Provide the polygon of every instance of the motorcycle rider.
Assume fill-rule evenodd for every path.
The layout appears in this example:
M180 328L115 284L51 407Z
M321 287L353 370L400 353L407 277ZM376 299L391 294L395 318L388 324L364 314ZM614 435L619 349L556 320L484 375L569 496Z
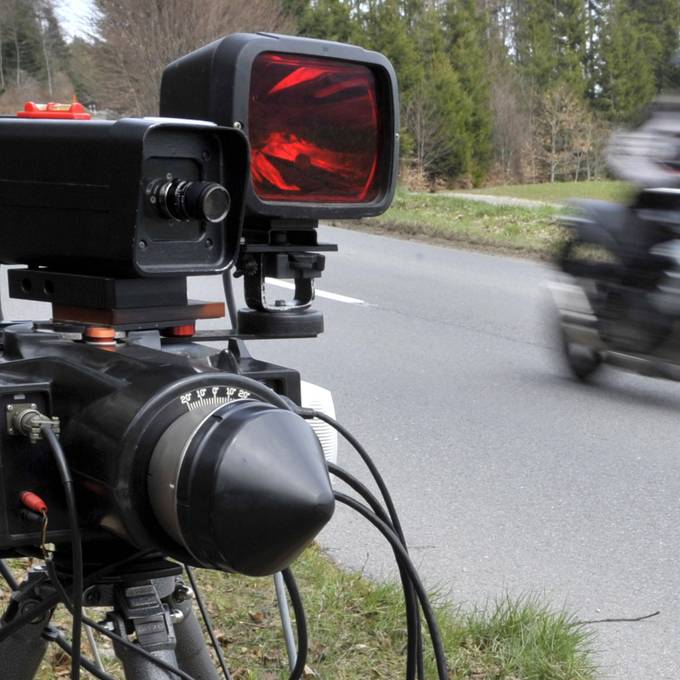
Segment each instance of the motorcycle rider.
M672 95L658 98L650 108L648 116L640 126L632 131L621 131L612 135L607 151L608 166L616 176L634 185L638 190L629 206L618 206L618 228L614 232L624 264L636 272L652 273L665 265L665 259L649 251L656 245L674 236L672 227L679 217L670 213L676 211L680 205L680 96Z

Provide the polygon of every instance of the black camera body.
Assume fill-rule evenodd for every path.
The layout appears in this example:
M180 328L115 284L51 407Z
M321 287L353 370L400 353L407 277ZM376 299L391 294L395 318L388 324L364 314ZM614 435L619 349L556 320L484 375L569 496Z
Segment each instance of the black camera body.
M299 401L299 373L243 357L239 361L231 350L216 351L195 343L167 341L164 347L157 331L128 334L114 345L79 341L55 332L36 331L32 324L11 324L4 329L0 384L2 467L0 471L0 545L7 556L41 544L41 518L22 506L20 492L28 490L40 496L49 507L49 542L69 542L69 525L56 468L45 440L30 441L17 427L22 410L33 410L59 419L60 435L73 475L79 480L77 498L86 541L122 540L138 549L151 548L188 564L256 575L278 571L292 561L331 516L333 505L323 454L311 428L292 412L273 407L244 386L244 375L292 401ZM281 481L292 473L311 493L297 493ZM166 486L153 477L170 470L174 476ZM171 500L162 495L174 484L178 493ZM177 476L182 463L186 478Z
M40 554L46 541L60 546L70 542L69 520L57 469L44 434L47 428L58 434L75 481L78 518L87 557L130 547L164 554L188 564L255 575L279 572L298 555L330 518L335 503L321 446L309 424L294 411L301 399L298 372L252 359L244 345L246 339L312 336L321 331L320 315L312 310L313 282L324 270L323 252L336 247L316 242L317 219L359 217L384 212L393 197L398 154L397 84L390 63L379 55L339 44L277 36L236 34L171 64L162 80L161 113L170 118L105 121L0 120L0 263L27 266L9 270L10 295L17 298L52 302L53 318L46 322L3 322L0 338L0 555ZM193 301L186 298L186 276L221 272L229 284L231 268L244 279L247 309L232 315L232 328L215 332L196 330L198 320L225 315L222 303ZM264 281L270 276L295 280L295 298L288 304L268 305ZM43 500L50 519L26 502L26 491ZM222 351L200 344L200 340L227 342Z
M212 273L224 271L234 260L240 239L248 158L247 140L240 131L202 123L145 119L122 119L117 121L33 120L0 118L0 225L2 232L1 263L46 267L51 271L127 277L163 277ZM218 185L231 197L228 210L210 214L210 199L187 201L179 182L208 190Z

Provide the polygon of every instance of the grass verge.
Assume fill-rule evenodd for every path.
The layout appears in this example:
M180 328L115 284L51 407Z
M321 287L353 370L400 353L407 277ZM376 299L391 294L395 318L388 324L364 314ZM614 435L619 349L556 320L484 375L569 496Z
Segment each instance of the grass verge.
M498 206L437 194L415 194L399 190L390 209L382 216L355 221L337 222L338 226L407 238L413 238L544 258L550 258L564 238L563 230L555 222L559 209L547 206L539 207Z
M565 234L556 222L556 217L566 209L550 205L529 207L494 205L452 196L445 193L433 194L414 193L399 190L390 209L383 216L355 221L340 221L335 224L345 228L457 246L545 259L551 258L564 240ZM631 191L628 184L617 181L593 181L487 187L462 193L470 193L528 199L550 203L560 203L572 198L591 198L614 201L624 201Z
M487 187L464 192L469 193L527 199L552 203L560 203L573 198L589 198L613 201L621 201L626 199L631 190L627 182L599 180L597 181L544 183L540 184L510 185Z
M337 680L396 679L404 677L405 626L401 590L395 585L375 584L362 576L339 569L316 547L311 547L297 563L294 569L306 608L310 639L307 677ZM437 611L449 663L451 680L592 680L595 674L589 651L589 634L566 614L549 610L534 600L529 599L519 602L506 600L482 610L465 613L448 606L438 606ZM286 659L271 578L255 579L202 572L199 576L204 596L208 602L219 639L235 680L277 680L287 678ZM66 676L69 662L54 650L43 664L38 679L44 680ZM111 647L103 641L102 648L108 671L120 679L120 670L108 663L112 658ZM435 677L429 652L427 678ZM61 613L56 619L67 630L67 619Z

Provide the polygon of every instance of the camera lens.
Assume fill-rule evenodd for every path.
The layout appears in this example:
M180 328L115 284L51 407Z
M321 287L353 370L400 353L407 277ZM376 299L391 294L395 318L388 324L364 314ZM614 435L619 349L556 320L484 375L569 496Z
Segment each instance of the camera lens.
M150 202L162 216L182 221L196 220L217 223L225 219L231 206L231 197L226 188L216 182L194 181L189 181L177 179L167 181L161 180L154 180L148 184L146 192Z
M203 566L255 576L272 574L288 566L329 520L334 510L334 498L321 446L311 427L295 413L253 400L241 400L218 406L202 406L184 413L167 428L156 444L148 470L147 487L152 508L158 521L168 534Z
M185 197L186 212L194 217L200 215L199 219L204 219L215 224L225 219L230 209L231 199L227 190L222 186L216 183L206 182L190 182L186 188Z

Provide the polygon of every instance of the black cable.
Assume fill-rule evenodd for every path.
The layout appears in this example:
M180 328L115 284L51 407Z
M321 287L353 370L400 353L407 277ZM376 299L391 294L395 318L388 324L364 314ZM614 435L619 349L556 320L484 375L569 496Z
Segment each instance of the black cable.
M337 477L349 486L365 500L374 512L380 519L393 528L391 520L387 513L373 493L361 482L349 472L333 463L328 460L327 464L328 472Z
M403 546L398 536L389 526L367 507L349 496L335 490L334 494L337 501L350 507L363 516L377 528L389 542L398 554L401 562L408 573L421 605L432 643L439 680L448 680L448 673L446 659L441 638L435 617L425 590L406 550Z
M224 676L226 680L232 680L230 673L226 664L222 650L212 628L212 624L199 589L190 566L185 564L184 566L190 583L195 595L197 604L203 620L206 629L214 649Z
M0 298L0 322L4 321L4 313L3 311L1 297ZM7 271L6 267L4 268L0 267L0 275L1 275L3 270L4 270L6 274Z
M73 480L62 448L50 425L43 425L41 429L43 435L49 444L58 470L65 493L71 534L72 564L73 577L72 582L73 620L71 642L73 647L71 676L71 680L79 680L80 675L82 609L82 601L84 586L82 545L75 500Z
M303 603L294 577L290 568L286 568L281 572L293 609L295 617L297 633L297 650L296 663L289 676L289 680L298 680L303 677L308 653L308 638L306 620Z
M43 598L40 602L33 604L29 610L11 620L11 621L0 626L0 643L10 635L25 625L27 625L42 613L54 607L59 603L61 598L57 591ZM87 586L94 584L102 577L114 571L131 562L135 562L155 551L147 549L133 554L125 558L97 570L85 578L84 585ZM28 591L36 592L37 587L41 585L47 579L47 575L41 574L39 578L32 584L32 588Z
M290 675L288 680L298 680L303 677L308 651L308 637L303 603L293 575L289 568L282 572L283 579L294 611L297 631L297 652L296 663ZM184 565L192 588L196 596L196 600L206 628L216 653L225 677L229 680L231 677L225 663L221 648L214 634L207 610L204 604L190 565Z
M414 680L417 672L419 678L424 678L422 639L420 632L420 616L417 598L407 572L401 563L398 555L395 551L395 558L397 562L405 600L407 628L407 653L406 680ZM327 465L329 472L343 481L365 500L377 516L388 526L392 528L391 522L387 514L377 499L365 485L348 472L328 461Z
M369 470L380 492L388 512L394 530L406 550L407 546L401 524L389 491L377 467L367 452L361 444L347 429L334 419L321 411L312 411L313 415L309 417L316 417L330 425L346 439L358 453ZM422 637L419 619L420 615L417 610L418 624L415 630L416 646L419 651L416 657L417 671L418 678L424 678L424 669L422 653ZM305 409L299 409L301 417L308 417Z
M149 661L162 669L167 671L185 680L196 680L192 676L164 661L156 657L138 645L111 631L94 621L84 616L83 621L84 623L112 640L124 646L134 652L142 656Z
M222 274L223 287L228 313L228 315L232 329L237 330L237 311L233 288L232 275L231 267Z
M383 499L392 523L395 532L404 546L405 542L403 531L395 507L388 489L379 471L367 452L360 443L344 426L340 425L337 421L321 411L314 411L312 417L316 417L328 424L340 433L352 446L357 452L368 468L380 492Z
M60 631L53 626L49 625L44 628L42 636L46 641L56 643L67 655L72 656L72 647L68 642ZM117 680L112 676L101 669L92 662L81 656L80 665L91 674L101 680Z
M0 559L0 574L5 580L12 591L18 590L19 586L11 571L7 565L4 560Z
M135 652L162 669L172 673L185 680L197 680L183 671L160 659L155 657L138 644L131 642L122 636L109 630L104 626L92 620L85 616L81 616L82 622L114 641ZM66 608L74 615L74 606L69 596L60 580L53 562L48 559L47 567L52 582L57 589Z

